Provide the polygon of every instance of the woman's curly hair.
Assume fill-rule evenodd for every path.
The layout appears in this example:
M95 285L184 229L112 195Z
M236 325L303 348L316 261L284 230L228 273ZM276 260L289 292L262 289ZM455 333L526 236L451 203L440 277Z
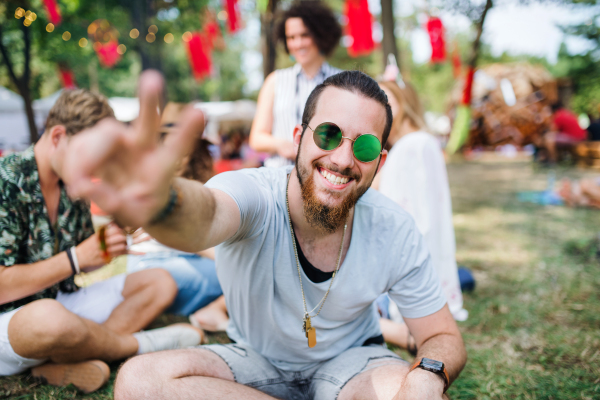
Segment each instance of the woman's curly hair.
M277 41L283 42L286 51L289 55L286 40L285 23L290 18L301 18L304 24L310 33L316 45L324 56L330 56L338 45L342 34L342 30L340 25L332 10L320 0L300 0L293 3L290 8L280 14L275 30L275 36Z

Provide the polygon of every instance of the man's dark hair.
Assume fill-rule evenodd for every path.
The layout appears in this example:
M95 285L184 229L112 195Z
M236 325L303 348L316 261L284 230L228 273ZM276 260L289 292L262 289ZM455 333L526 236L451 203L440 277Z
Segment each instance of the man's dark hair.
M342 30L332 10L320 0L301 0L293 3L290 8L282 13L279 17L275 30L275 37L277 41L282 41L286 51L289 55L286 39L285 25L288 18L301 18L304 24L310 33L315 44L323 55L328 56L334 51L339 42L342 35Z
M343 71L328 78L320 85L316 86L309 96L303 112L302 121L304 128L303 133L316 111L318 100L322 92L328 87L333 87L348 91L376 101L382 105L386 111L386 122L382 137L382 148L386 144L391 128L393 120L392 112L386 95L377 82L367 75L359 71Z

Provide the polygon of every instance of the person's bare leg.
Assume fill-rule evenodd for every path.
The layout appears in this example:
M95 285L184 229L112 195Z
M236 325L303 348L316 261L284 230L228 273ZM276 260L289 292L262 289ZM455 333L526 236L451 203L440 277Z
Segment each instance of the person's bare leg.
M406 324L401 324L397 323L385 318L380 318L380 326L385 342L389 343L404 349L412 350L412 347L416 345L414 339L410 333Z
M556 162L557 160L557 156L556 139L557 133L555 132L547 132L544 137L544 146L548 152L548 161L552 162Z
M409 364L404 365L388 365L374 368L366 371L354 377L343 387L336 400L392 400L396 395L404 383L405 377L409 370ZM448 398L445 394L442 398L448 400Z
M190 321L195 321L203 329L210 332L225 331L229 320L225 299L223 295L222 295L211 303L197 311L190 316Z
M177 294L177 286L170 274L165 270L156 268L136 272L127 276L122 293L124 301L115 308L107 320L103 324L104 327L114 332L122 334L128 334L137 332L147 326L167 308L174 300Z
M587 197L589 205L600 209L600 184L599 186L596 179L581 179L580 182L581 191L583 196Z
M236 383L233 374L227 364L216 354L208 350L197 348L166 351L138 356L127 361L119 371L115 384L114 400L154 399L158 400L185 399L195 400L210 399L216 399L273 400L273 398L255 389Z
M19 355L26 358L41 359L48 358L55 362L75 362L92 359L100 359L106 361L118 360L135 354L138 349L138 341L131 335L119 334L112 331L103 326L73 314L55 300L45 299L30 303L15 313L8 326L8 337L13 350Z

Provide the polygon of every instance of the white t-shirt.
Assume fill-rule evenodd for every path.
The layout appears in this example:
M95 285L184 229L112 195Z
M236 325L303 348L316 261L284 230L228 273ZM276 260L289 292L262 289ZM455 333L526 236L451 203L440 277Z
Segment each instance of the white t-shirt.
M386 163L382 169L379 191L398 204L412 216L431 254L432 263L438 274L451 311L457 320L464 320L468 314L463 308L463 300L459 281L455 256L455 239L452 218L452 210L450 193L445 163L439 142L429 133L422 131L417 131L404 136L395 143L388 155Z
M216 262L217 274L223 290L231 320L227 332L231 339L250 346L283 370L300 371L336 356L352 347L361 346L367 339L381 334L377 312L373 302L380 294L388 292L404 316L410 318L424 317L440 310L446 303L437 275L431 265L429 255L411 217L396 204L374 190L368 190L356 204L350 246L319 316L312 319L312 326L316 328L317 345L311 349L302 330L303 310L302 298L286 208L286 188L287 176L292 166L277 168L261 168L222 173L212 178L205 186L228 193L238 205L241 216L241 225L233 237L216 248ZM301 269L304 290L309 311L321 300L331 281L315 283L309 280Z

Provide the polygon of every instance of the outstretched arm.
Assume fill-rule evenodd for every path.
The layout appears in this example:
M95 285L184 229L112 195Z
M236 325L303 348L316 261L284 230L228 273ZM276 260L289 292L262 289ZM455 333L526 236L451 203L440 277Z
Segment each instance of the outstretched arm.
M140 116L132 126L127 126L112 119L103 120L92 128L73 137L70 141L65 161L65 181L71 196L90 199L106 212L112 215L121 226L142 227L151 235L166 245L186 251L198 251L215 245L234 235L239 225L239 209L232 199L221 192L205 188L202 184L174 177L180 161L191 149L194 140L204 127L204 118L201 111L190 107L183 113L180 123L166 138L162 143L160 139L160 117L158 113L159 100L163 89L163 80L160 74L154 71L147 71L142 75L139 86ZM171 187L178 191L178 199L171 213L157 222L153 222L169 204Z

